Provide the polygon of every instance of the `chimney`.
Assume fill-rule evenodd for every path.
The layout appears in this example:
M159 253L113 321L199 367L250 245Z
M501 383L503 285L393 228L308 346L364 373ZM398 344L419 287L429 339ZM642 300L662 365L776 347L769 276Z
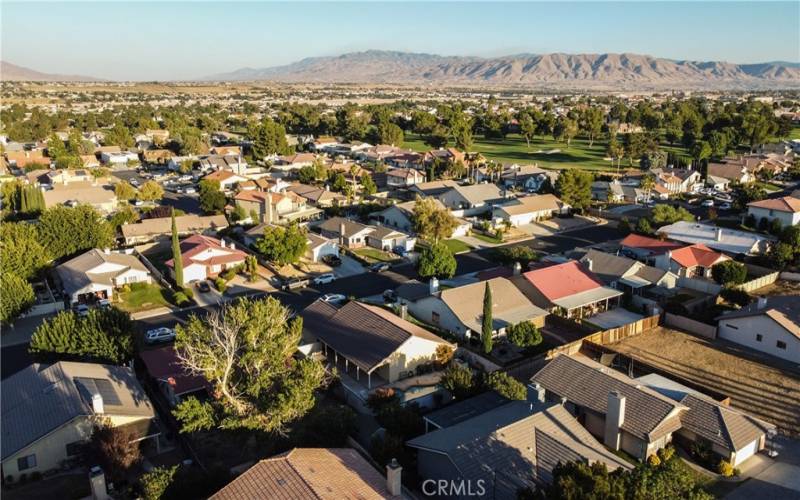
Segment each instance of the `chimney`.
M92 395L92 405L95 415L100 415L104 414L104 403L102 395L98 393Z
M436 277L432 277L430 280L429 285L429 293L432 295L439 291L439 281Z
M226 245L224 238L221 238L220 241L220 245L223 249L224 247L225 249Z
M589 271L593 271L593 263L591 258L588 258L584 261L586 266Z
M90 496L95 500L105 500L109 498L107 491L105 475L102 469L98 466L93 466L89 472L89 477L92 495Z
M757 309L761 310L766 308L768 302L767 297L761 296L760 295L757 299Z
M399 308L400 314L401 319L406 320L407 320L408 315L408 311L407 304L401 304Z
M613 391L608 394L607 412L605 418L605 427L604 444L614 450L619 450L621 442L621 426L624 424L626 399L622 394L617 391Z
M103 253L106 255L110 255L110 248L107 248L107 247L103 249Z
M387 482L386 486L388 491L391 496L400 496L402 493L402 484L401 480L402 476L402 467L394 457L386 467L387 475Z
M520 275L521 273L521 265L518 261L514 263L513 268L513 275L516 276Z
M229 246L231 250L235 250L235 244L234 242L230 242Z
M340 244L341 246L345 246L345 224L343 220L340 223L339 228Z
M528 386L528 400L534 402L545 402L546 397L546 393L545 388L538 383L534 383L529 385Z
M716 231L715 238L717 242L722 241L722 236L723 232L722 228L717 228Z

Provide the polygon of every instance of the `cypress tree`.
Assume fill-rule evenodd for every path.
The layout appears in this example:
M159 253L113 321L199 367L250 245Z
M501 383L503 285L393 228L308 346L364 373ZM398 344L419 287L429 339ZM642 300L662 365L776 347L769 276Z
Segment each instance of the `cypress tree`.
M183 287L184 283L183 278L183 269L177 229L174 208L171 213L172 244L174 268L174 274L176 283L179 287Z
M483 303L482 328L481 340L482 340L484 352L488 354L491 352L493 345L492 333L493 329L492 306L492 295L490 286L487 280L485 285L485 289Z

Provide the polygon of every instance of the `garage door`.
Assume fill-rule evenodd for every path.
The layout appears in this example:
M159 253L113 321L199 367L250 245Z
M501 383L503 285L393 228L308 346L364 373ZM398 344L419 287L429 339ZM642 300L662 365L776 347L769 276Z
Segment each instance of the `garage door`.
M746 460L757 452L758 440L755 440L749 444L739 450L736 454L734 466L738 466Z

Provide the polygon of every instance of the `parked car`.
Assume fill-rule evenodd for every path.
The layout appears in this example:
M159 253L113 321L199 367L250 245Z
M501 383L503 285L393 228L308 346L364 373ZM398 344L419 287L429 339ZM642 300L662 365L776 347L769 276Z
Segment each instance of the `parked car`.
M376 262L369 267L370 271L378 273L383 272L389 270L390 267L388 263L382 262Z
M338 303L342 302L347 299L345 295L341 294L329 293L331 294L326 294L321 297L320 300L327 303Z
M395 302L397 298L397 295L395 291L391 289L388 289L383 292L382 296L386 302Z
M207 281L203 280L203 281L198 282L197 287L200 293L207 293L211 291L210 285Z
M314 278L312 282L316 285L332 283L336 278L333 273L324 273Z
M335 255L331 254L322 257L322 261L326 264L333 267L337 267L341 265L343 263L342 262L341 258Z
M98 301L97 306L100 308L110 308L112 304L110 300L108 299L102 299Z
M77 304L74 308L74 312L80 317L84 317L88 315L90 310L88 306L85 304Z
M405 247L401 246L395 246L392 252L402 257L406 256L408 252L407 251Z
M726 202L724 203L723 203L718 207L722 210L731 210L733 207L731 203Z
M196 191L194 187L188 187L183 190L183 192L186 194L192 194L196 193Z
M176 336L175 332L173 329L166 327L159 328L153 329L147 331L145 335L145 344L155 344L169 342L174 341Z
M700 204L704 207L713 207L714 205L714 200L710 199L704 201Z
M133 186L135 187L139 187L140 184L138 180L134 178L132 179L131 179L129 183Z
M301 288L304 288L308 286L310 282L309 279L303 278L295 277L287 280L283 282L282 288L284 291L288 291Z

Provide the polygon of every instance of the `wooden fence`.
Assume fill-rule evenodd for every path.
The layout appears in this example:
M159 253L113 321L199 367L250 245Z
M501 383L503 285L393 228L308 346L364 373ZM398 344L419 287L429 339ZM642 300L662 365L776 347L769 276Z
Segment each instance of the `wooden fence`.
M665 313L665 325L696 334L709 339L715 339L717 334L717 329L715 326L706 324L686 317L669 313Z

